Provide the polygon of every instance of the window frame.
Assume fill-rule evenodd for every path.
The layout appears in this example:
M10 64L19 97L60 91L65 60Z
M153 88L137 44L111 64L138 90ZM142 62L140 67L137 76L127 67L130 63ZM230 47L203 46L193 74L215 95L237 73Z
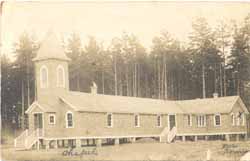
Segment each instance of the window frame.
M57 87L61 87L65 88L65 83L66 85L65 80L65 70L63 66L62 65L58 65L57 68L56 72L57 70L56 74L57 72L56 76L57 75L56 79L57 77ZM59 84L59 70L62 70L62 84Z
M242 122L242 126L245 126L245 115L244 111L241 115Z
M231 122L232 124L230 125L234 126L236 125L235 122L235 114L233 113L231 113L230 117L231 115Z
M221 126L221 118L221 114L215 114L214 117L214 126L217 127ZM220 124L218 126L216 123L216 117L219 116L219 122Z
M113 113L107 113L106 118L106 120L107 124L106 124L108 128L112 128L113 126ZM109 123L109 115L110 117L110 126Z
M188 126L190 126L191 128L192 124L192 114L188 114L187 116Z
M51 125L55 125L56 123L56 115L54 114L50 114L48 115L49 119L49 124ZM50 119L52 116L54 118L54 122L52 123Z
M206 115L197 115L197 127L206 127ZM202 120L203 120L204 124L200 124L202 123ZM203 118L204 118L204 119L199 119L200 117Z
M40 68L40 87L43 88L48 88L49 86L49 76L48 71L49 73L47 66L46 65L42 65ZM46 83L43 82L43 70L46 70Z
M241 117L238 115L237 114L236 121L236 126L240 126L241 124Z
M139 114L134 114L134 127L140 127L140 118ZM136 123L136 119L137 121L137 126Z
M66 128L74 128L74 116L73 112L69 111L66 113L65 120L66 118ZM72 126L68 126L68 120L69 122L68 118L68 114L71 114L72 116Z
M162 115L159 114L157 115L156 120L157 120L157 127L162 127ZM159 117L159 120L158 120ZM160 121L158 122L158 121Z

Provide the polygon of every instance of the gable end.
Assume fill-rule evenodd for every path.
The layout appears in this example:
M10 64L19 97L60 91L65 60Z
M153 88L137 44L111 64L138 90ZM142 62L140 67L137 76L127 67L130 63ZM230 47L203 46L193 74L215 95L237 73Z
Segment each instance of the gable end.
M238 102L240 108L247 114L249 114L249 112L245 105L240 97L238 97L238 98L235 102L231 108L230 112L228 113L231 113L232 112L234 107L235 107L235 104L236 106Z
M45 112L45 109L37 102L33 102L25 112L26 114L31 113L34 109L38 108L43 112Z

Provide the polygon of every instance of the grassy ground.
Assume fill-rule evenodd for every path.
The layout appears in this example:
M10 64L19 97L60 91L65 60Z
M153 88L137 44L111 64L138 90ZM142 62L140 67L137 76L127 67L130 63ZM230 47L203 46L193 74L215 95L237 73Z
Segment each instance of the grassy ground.
M15 151L12 146L2 145L1 148L2 156L2 160L206 160L208 148L211 152L211 160L239 160L242 155L247 151L250 151L250 141L246 142L236 142L214 141L199 141L197 142L177 142L169 144L163 143L142 143L124 144L116 146L105 146L96 148L96 152L92 153L95 147L84 147L80 149L74 149L72 154L81 153L82 150L84 150L86 155L71 156L67 155L64 151L68 149L51 149L47 151L43 150L37 151L38 150L22 151ZM91 153L88 156L86 153L87 152Z

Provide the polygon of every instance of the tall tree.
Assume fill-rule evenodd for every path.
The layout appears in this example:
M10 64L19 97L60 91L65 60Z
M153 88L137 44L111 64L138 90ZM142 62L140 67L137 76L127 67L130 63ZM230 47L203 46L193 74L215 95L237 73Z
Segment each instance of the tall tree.
M184 49L182 49L179 41L171 37L171 36L168 32L164 31L158 36L154 37L153 41L153 45L151 54L154 55L157 66L155 69L156 74L158 75L154 78L157 79L158 85L158 98L161 99L179 99L183 98L183 94L185 91L184 82L183 80L187 78L183 77L183 76L187 75L186 76L190 73L189 68L189 63L187 55L188 54L184 55Z
M8 57L4 54L2 54L1 57L1 118L3 125L7 125L11 120L10 116L11 116L12 103L14 102L13 98L11 95L12 90L14 90L10 87L14 84L13 83L11 79L11 63ZM4 128L5 128L5 126L1 126Z
M75 83L71 83L70 86L71 89L74 90L80 91L80 78L80 62L79 58L81 57L82 51L82 45L81 41L80 36L78 33L74 32L72 33L71 33L69 38L66 41L64 45L65 45L65 50L67 55L71 60L69 64L69 77L72 82L74 82Z
M231 94L236 94L241 96L245 102L249 102L249 96L246 91L250 91L247 87L247 83L248 85L250 81L250 33L250 13L245 19L244 23L240 26L235 26L235 28L233 38L233 42L231 50L231 54L229 58L229 63L231 67L232 80L231 83L232 83L234 88L232 88Z
M21 85L23 90L22 90L21 94L23 98L22 101L22 128L24 128L25 115L24 112L26 108L30 106L30 103L34 100L35 86L34 81L35 83L34 70L34 65L32 61L32 60L35 56L37 51L39 48L39 44L36 40L34 35L30 35L26 32L23 32L19 38L18 42L15 43L14 46L15 57L16 59L14 63L15 65L15 69L18 70L18 74L20 74L18 78L22 82Z
M220 56L218 55L218 51L215 44L215 38L214 33L210 27L209 26L205 18L197 18L192 24L193 31L191 33L189 39L190 37L190 49L191 51L193 56L192 60L194 67L194 73L192 74L196 75L196 73L198 78L200 74L202 79L201 81L202 83L202 98L206 98L208 91L206 91L207 86L206 81L207 81L206 76L206 71L207 73L209 67L213 68L211 63L215 64L214 63L218 64L220 61Z
M226 59L227 61L227 57L229 54L230 43L231 35L231 31L230 33L231 27L224 21L226 20L220 20L218 25L216 29L216 43L217 45L223 60L223 63L221 64L219 64L220 72L220 95L223 96L227 96L227 83L226 72L227 64Z

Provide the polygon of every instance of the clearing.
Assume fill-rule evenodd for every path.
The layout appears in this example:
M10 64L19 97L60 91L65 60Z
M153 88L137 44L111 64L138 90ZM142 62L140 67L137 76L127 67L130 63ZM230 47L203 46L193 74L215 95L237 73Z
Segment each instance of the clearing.
M70 149L57 149L43 150L15 151L12 145L1 145L2 160L206 160L207 156L207 153L209 153L211 160L238 160L248 151L250 151L250 141L233 142L219 141L211 141L183 142L177 141L170 144L157 142L153 143L135 143L108 146L97 147L83 147L79 149L74 149L71 153L64 151ZM209 150L211 152L206 152Z

